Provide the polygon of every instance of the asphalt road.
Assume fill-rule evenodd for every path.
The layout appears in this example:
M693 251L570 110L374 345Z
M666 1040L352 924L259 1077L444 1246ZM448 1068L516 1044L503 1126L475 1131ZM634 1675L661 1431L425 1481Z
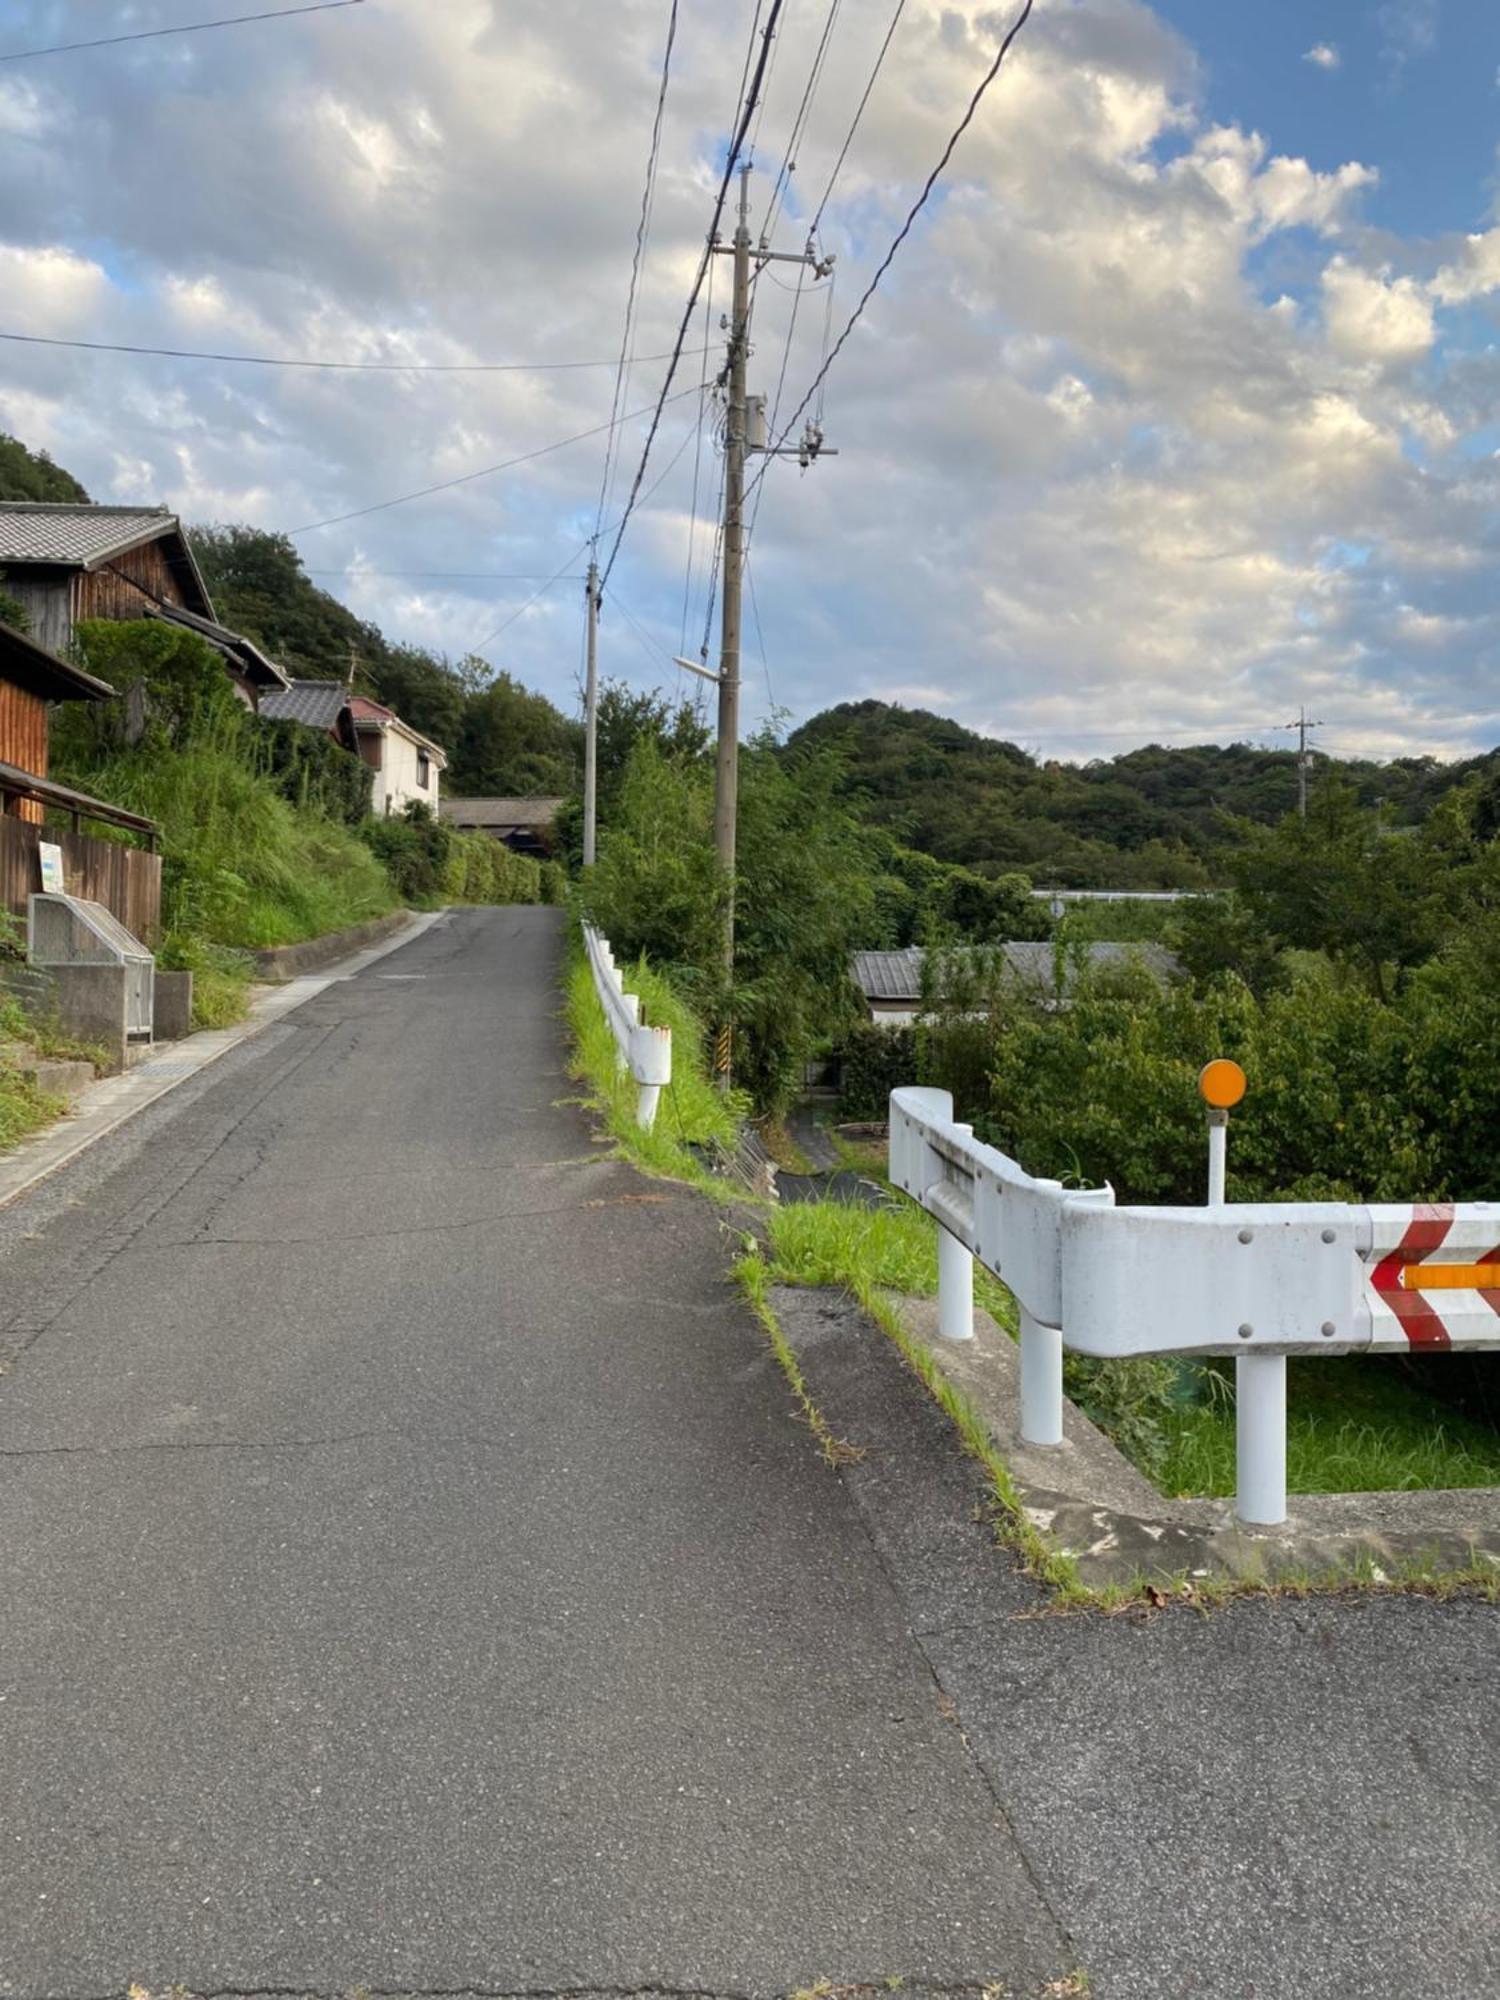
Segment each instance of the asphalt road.
M726 1249L710 1205L604 1158L563 1074L556 912L466 912L315 999L0 1215L0 1996L76 2000L125 1990L545 1994L561 1990L761 1995L832 1980L1039 1993L1071 1971L1079 1952L937 1679L879 1535L796 1419L761 1332L725 1283Z

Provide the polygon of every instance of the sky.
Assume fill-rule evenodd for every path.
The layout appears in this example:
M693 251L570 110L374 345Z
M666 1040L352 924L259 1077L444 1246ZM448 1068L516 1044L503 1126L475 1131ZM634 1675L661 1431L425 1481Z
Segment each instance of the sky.
M747 727L870 696L933 709L1048 758L1107 757L1141 742L1274 741L1304 704L1334 754L1455 756L1500 743L1500 156L1500 8L1490 0L1040 0L924 213L828 373L820 409L829 455L772 464L756 497L744 665ZM606 476L605 441L670 4L657 0L364 0L337 10L0 63L0 333L299 359L528 366L487 373L275 368L0 341L0 427L53 454L101 501L166 503L190 521L244 522L290 534L314 578L396 639L491 661L572 708L579 678L588 538L608 554L701 252L743 73L754 0L681 1L618 445ZM1021 5L909 0L817 227L831 281L772 264L757 285L750 384L790 417L876 268ZM726 259L716 258L603 603L601 668L637 687L685 685L671 656L718 649L712 586ZM830 13L829 0L786 0L753 144L752 221L778 251L801 251L893 12L894 0L841 0L788 172L788 142ZM6 0L0 54L252 10L246 0Z

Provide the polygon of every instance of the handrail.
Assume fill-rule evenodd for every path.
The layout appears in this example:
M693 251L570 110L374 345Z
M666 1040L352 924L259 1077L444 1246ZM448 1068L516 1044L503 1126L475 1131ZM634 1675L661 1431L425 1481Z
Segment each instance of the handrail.
M671 1029L642 1024L640 997L624 991L623 980L607 940L587 922L583 926L584 940L598 996L615 1041L619 1068L628 1069L639 1087L637 1122L645 1130L653 1129L661 1088L671 1083Z
M944 1091L903 1087L890 1100L890 1179L939 1220L939 1331L950 1340L972 1336L972 1258L1003 1279L1019 1303L1021 1330L1021 1437L1034 1445L1062 1443L1062 1348L1101 1358L1164 1354L1237 1356L1245 1362L1237 1424L1239 1518L1264 1525L1285 1519L1285 1356L1298 1353L1342 1354L1500 1348L1500 1203L1358 1205L1340 1202L1223 1204L1200 1208L1116 1206L1111 1188L1076 1190L1033 1176L953 1120L952 1098Z
M144 834L147 838L149 852L154 850L159 828L153 820L23 770L0 760L0 800L15 797L66 811L72 816L76 832L80 818L89 818Z

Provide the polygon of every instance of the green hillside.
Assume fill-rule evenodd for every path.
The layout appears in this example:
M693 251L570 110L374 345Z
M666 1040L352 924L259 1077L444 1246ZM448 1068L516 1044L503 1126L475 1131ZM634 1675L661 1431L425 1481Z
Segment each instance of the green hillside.
M826 709L792 734L790 750L837 745L845 756L848 790L867 817L927 854L989 874L1022 869L1042 886L1158 888L1211 886L1222 880L1219 860L1239 839L1235 821L1272 825L1296 805L1295 757L1290 750L1267 751L1243 745L1172 748L1153 745L1083 765L1037 761L1013 744L981 736L944 717L870 700ZM1494 752L1455 764L1417 757L1383 764L1318 757L1314 783L1337 773L1363 805L1383 802L1397 824L1420 824L1443 794L1476 772L1497 768Z

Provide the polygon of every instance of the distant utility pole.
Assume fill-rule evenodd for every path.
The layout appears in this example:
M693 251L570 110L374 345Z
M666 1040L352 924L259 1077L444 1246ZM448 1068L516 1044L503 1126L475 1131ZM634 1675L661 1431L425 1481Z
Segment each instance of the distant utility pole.
M587 658L585 704L585 756L584 779L583 865L592 866L596 859L597 829L597 721L598 699L597 672L597 629L600 591L597 564L591 556L586 582L587 604Z
M1308 732L1322 725L1317 719L1307 718L1304 706L1299 706L1299 715L1296 721L1280 726L1287 730L1295 730L1298 734L1297 768L1299 817L1305 819L1307 811L1308 775L1313 761L1308 744Z
M750 166L741 166L737 228L730 246L714 242L714 253L733 255L733 289L727 367L726 467L724 497L721 649L719 674L715 811L715 850L727 882L722 949L726 980L732 980L734 955L734 882L736 854L742 591L745 559L744 491L746 458L751 451L770 453L779 449L764 436L764 399L754 399L758 436L751 438L747 376L752 268L777 260L812 267L816 276L827 276L833 259L819 260L809 248L801 253L772 252L763 242L753 252L748 219ZM733 1047L728 1025L722 1023L715 1041L715 1074L720 1089L729 1088ZM800 445L781 455L796 455L807 465L823 450L821 430L810 421Z

